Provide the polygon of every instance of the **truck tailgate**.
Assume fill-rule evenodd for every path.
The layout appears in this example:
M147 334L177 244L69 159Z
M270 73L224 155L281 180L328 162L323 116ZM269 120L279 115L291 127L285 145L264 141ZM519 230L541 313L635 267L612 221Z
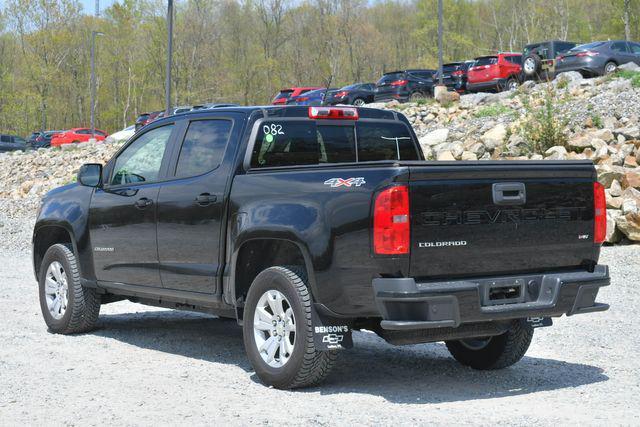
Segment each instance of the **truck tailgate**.
M430 278L461 276L474 276L556 270L567 268L588 268L598 256L598 245L593 244L594 210L593 184L595 180L595 171L591 162L578 161L562 162L457 162L413 163L409 165L409 176L411 215L411 245L410 276Z

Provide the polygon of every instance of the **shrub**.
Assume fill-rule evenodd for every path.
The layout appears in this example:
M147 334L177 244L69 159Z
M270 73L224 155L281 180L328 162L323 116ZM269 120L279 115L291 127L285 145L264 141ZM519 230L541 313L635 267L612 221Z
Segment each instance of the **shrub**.
M548 89L545 95L541 106L537 107L533 106L529 100L525 100L523 103L526 112L520 127L520 134L526 140L528 152L542 154L552 146L565 146L567 142L567 138L564 131L568 121L560 117L554 103L554 99L552 91Z
M617 70L617 71L609 76L613 77L617 77L627 79L631 81L631 83L632 87L636 88L640 88L640 72L623 70Z
M604 125L602 117L598 114L592 114L591 117L592 122L594 127L601 129L605 126Z

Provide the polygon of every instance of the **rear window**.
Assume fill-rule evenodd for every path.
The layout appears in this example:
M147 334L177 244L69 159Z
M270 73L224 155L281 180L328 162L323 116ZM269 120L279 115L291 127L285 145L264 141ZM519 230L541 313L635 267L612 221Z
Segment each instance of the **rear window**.
M278 93L274 99L275 100L284 99L288 99L291 95L293 91L291 90L283 90Z
M253 150L251 162L252 168L339 163L362 161L398 160L419 160L410 130L402 123L358 122L354 125L319 124L315 121L262 121Z
M383 75L379 81L378 80L377 85L381 85L390 83L397 80L401 80L405 78L405 76L403 72L399 72L397 73L391 73Z
M492 57L484 57L476 59L474 66L479 66L492 65L497 63L498 62L498 58L494 56Z
M522 62L522 57L519 55L515 56L508 56L504 58L509 62L516 64L521 64Z

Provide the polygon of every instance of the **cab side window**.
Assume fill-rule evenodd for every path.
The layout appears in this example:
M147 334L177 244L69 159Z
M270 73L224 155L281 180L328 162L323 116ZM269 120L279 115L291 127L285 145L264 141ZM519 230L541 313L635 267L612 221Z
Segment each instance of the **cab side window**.
M190 123L181 149L176 169L176 177L187 177L200 175L210 171L218 167L222 160L233 123L229 120L199 120Z
M116 160L110 184L115 185L131 184L157 181L159 177L163 158L168 143L174 126L172 124L151 130L143 134L132 143L120 154Z

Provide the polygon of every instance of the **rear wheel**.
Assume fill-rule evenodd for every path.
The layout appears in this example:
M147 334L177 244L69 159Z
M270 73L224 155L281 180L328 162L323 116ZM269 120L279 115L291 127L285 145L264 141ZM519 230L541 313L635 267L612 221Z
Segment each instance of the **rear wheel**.
M80 274L76 258L70 248L61 244L55 244L48 249L41 264L39 282L39 293L41 310L46 324L52 332L64 334L81 333L92 329L97 321L100 309L101 297L92 289L83 287L80 282Z
M611 61L610 61L606 63L604 68L605 74L610 74L616 71L617 67L617 64Z
M505 85L505 89L508 91L510 91L517 90L519 86L519 82L514 78L513 77L509 79L508 79Z
M520 360L526 352L531 342L533 335L533 330L532 326L523 320L514 321L510 329L502 335L491 337L484 337L452 341L447 341L446 346L454 358L462 364L480 370L492 370L505 368L514 364Z
M249 290L244 311L243 326L244 344L247 355L258 377L266 384L281 389L288 389L309 386L320 382L327 376L337 357L337 351L317 351L314 344L311 314L311 296L306 284L306 276L303 270L297 267L276 266L262 271L254 280Z
M353 102L353 105L356 106L361 106L365 105L365 101L364 100L360 98L356 98Z
M410 101L413 102L417 102L425 100L427 98L425 94L415 91L417 92L413 92L410 96Z

